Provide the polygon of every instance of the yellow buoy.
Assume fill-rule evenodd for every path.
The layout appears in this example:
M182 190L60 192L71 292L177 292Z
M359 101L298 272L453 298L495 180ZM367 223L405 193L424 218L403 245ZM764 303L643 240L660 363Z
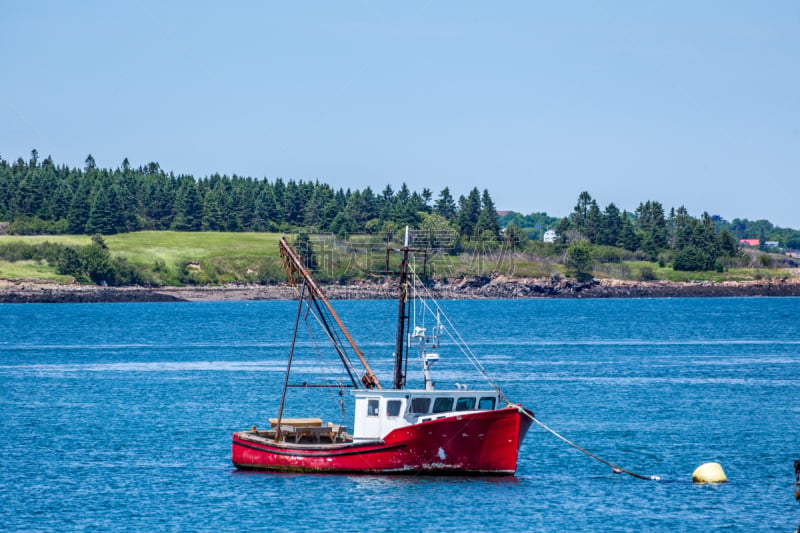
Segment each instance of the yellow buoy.
M727 478L720 464L715 462L710 463L705 463L701 465L693 472L692 477L693 482L698 483L720 483L727 482Z

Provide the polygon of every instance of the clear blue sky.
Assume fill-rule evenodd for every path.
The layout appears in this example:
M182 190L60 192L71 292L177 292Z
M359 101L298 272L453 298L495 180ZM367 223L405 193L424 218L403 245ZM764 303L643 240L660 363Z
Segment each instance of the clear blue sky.
M6 159L27 158L33 148L63 164L80 167L91 152L99 166L117 168L126 156L134 167L156 160L164 170L202 177L215 172L272 179L319 180L336 187L380 190L406 182L412 190L431 189L435 197L447 185L456 197L475 186L489 189L498 209L567 215L584 189L604 208L610 202L630 211L646 200L658 200L667 209L684 205L694 217L705 211L727 218L768 219L779 226L800 228L800 1L791 1L423 2L192 2L1 1L0 22L0 155Z

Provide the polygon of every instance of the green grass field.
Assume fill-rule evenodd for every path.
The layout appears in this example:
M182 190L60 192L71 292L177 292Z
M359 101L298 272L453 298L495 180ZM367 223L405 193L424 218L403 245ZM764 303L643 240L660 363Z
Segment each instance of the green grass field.
M151 272L154 281L162 284L175 285L191 282L200 283L249 282L270 280L279 282L284 276L278 253L279 233L243 233L145 231L103 237L113 257L120 257ZM564 274L564 268L556 256L527 255L500 251L482 254L466 253L454 256L438 255L432 261L435 277L455 277L496 273L514 276L544 278ZM594 275L599 278L668 280L673 281L739 281L786 275L781 269L736 268L722 272L679 272L643 261L627 261L618 263L596 264ZM381 271L385 264L385 253L377 248L369 253L326 239L316 247L320 265L316 275L322 281L343 281ZM13 279L31 278L70 282L73 278L57 274L55 267L44 262L30 261L11 262L0 260L0 278ZM46 236L22 236L0 235L0 244L15 242L38 244L46 241L74 246L83 246L92 242L89 236L64 235Z
M160 263L161 269L173 273L183 264L190 262L202 265L215 265L216 270L224 270L234 264L246 270L269 260L278 261L277 243L281 235L272 233L230 233L208 232L198 233L163 231L146 231L105 236L104 239L113 257L121 257L133 264L151 267ZM32 261L9 262L0 260L0 277L12 279L27 278L71 281L70 277L58 275L54 266ZM73 246L83 246L92 242L89 236L64 235L36 236L21 236L1 235L0 243L21 242L36 244L48 241ZM175 283L174 276L164 282Z

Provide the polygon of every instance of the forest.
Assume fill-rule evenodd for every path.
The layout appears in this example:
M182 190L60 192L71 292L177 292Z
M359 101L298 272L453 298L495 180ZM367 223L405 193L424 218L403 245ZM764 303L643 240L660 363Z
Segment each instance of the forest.
M86 157L83 169L56 164L50 156L40 160L37 150L32 151L29 158L8 162L0 156L0 233L19 235L52 234L109 235L147 230L242 232L328 233L342 238L355 234L390 234L407 225L428 232L449 232L457 237L451 241L450 253L501 246L523 252L540 243L544 231L554 229L558 236L554 246L564 251L565 261L573 272L585 272L588 264L613 256L657 262L681 271L720 270L747 262L739 247L739 239L750 238L777 242L781 248L800 249L800 231L776 227L765 220L753 221L734 219L732 223L706 213L695 219L683 206L666 211L658 201L643 201L634 212L621 211L612 203L602 209L587 191L580 194L574 210L562 219L542 213L523 214L512 212L499 216L489 191L475 188L455 199L447 186L435 198L431 190L411 191L404 182L396 191L389 184L381 191L334 188L318 181L267 179L215 174L197 179L191 175L167 173L155 162L134 168L126 158L117 169L98 168L92 155ZM102 239L95 239L91 253L96 255L105 249ZM51 250L48 257L60 256L61 264L77 260Z

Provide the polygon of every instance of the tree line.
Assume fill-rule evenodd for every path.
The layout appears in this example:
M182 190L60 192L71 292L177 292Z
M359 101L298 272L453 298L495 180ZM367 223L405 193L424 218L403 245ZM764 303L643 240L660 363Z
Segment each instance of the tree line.
M621 211L612 202L602 210L588 192L582 192L572 213L560 219L539 212L526 215L511 212L499 218L489 191L476 188L456 200L446 186L434 200L431 190L411 191L404 183L396 192L389 184L378 194L369 187L362 190L336 189L318 181L272 180L215 174L197 180L193 176L165 173L155 161L134 169L126 158L117 169L98 168L92 155L86 157L84 169L55 164L50 156L41 161L35 149L27 161L19 157L13 164L0 158L0 221L8 234L79 234L102 235L143 230L324 232L338 234L393 232L407 225L429 232L455 234L456 239L450 241L450 252L458 252L468 241L484 250L504 244L517 251L533 250L531 240L540 240L545 229L555 229L558 235L557 247L570 248L567 260L578 270L588 262L618 255L614 250L627 250L640 259L668 264L677 270L721 270L742 260L737 240L745 238L772 240L787 248L800 248L800 231L778 228L763 219L755 222L735 218L732 223L706 213L694 219L683 206L666 211L658 201L642 202L634 212ZM110 277L92 273L90 257L82 257L89 266L64 266L61 271L76 273L79 279L106 279ZM121 265L115 265L121 280L134 276Z
M656 262L663 266L669 264L676 270L690 271L713 270L722 271L727 266L741 261L739 238L760 238L763 247L768 230L772 236L776 234L774 226L762 220L752 224L745 220L735 219L733 223L729 223L718 216L712 216L705 212L698 218L691 217L685 207L671 208L667 214L662 204L656 201L647 201L639 204L634 213L622 212L611 202L603 211L589 193L584 191L580 195L572 213L557 222L558 242L563 245L586 243L597 246L615 247L638 253L645 260ZM793 230L778 230L777 234L784 238L784 245L800 245L800 234ZM591 258L591 250L573 248L575 262L585 265ZM758 236L752 236L754 231L759 231Z
M273 180L215 174L198 180L190 175L166 174L155 161L134 169L127 159L116 169L98 168L93 157L89 154L82 169L55 164L51 157L41 160L34 149L29 160L20 158L11 163L0 158L0 221L10 222L5 232L19 234L111 234L144 230L211 231L291 231L328 232L344 236L349 233L382 232L404 226L441 225L454 229L465 239L487 236L499 237L500 228L494 203L488 191L475 188L456 200L446 186L434 200L431 190L411 191L404 183L396 192L389 184L378 194L368 187L362 190L338 189L317 181Z

